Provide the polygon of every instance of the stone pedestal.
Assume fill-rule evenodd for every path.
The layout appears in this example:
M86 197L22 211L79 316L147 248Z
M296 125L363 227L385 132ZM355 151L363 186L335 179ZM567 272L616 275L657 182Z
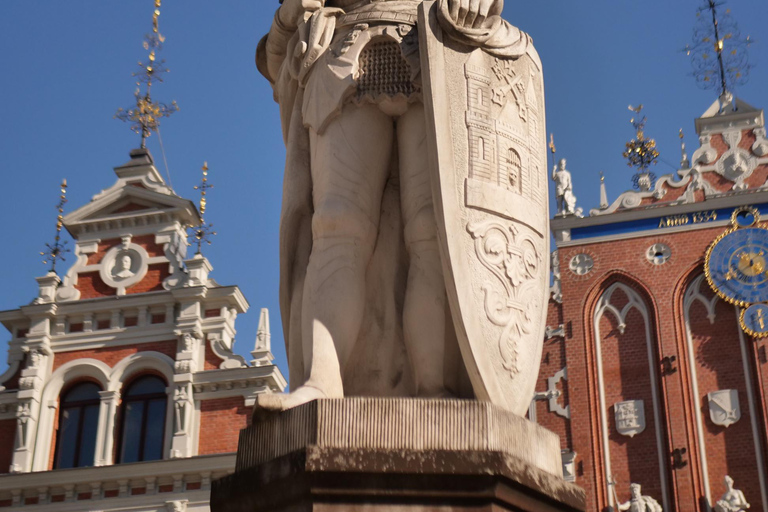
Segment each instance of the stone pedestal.
M260 420L241 432L235 474L213 483L211 506L213 512L302 511L505 511L561 511L578 512L586 509L583 489L563 481L559 440L556 435L522 418L486 403L466 400L445 400L349 398L317 401Z

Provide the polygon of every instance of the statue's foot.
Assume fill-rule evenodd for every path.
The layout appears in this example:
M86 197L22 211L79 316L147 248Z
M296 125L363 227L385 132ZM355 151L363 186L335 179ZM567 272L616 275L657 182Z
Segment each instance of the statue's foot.
M291 393L271 394L264 394L258 395L254 406L253 415L253 419L262 419L270 414L287 410L317 399L327 398L326 394L322 391L309 385L300 387Z

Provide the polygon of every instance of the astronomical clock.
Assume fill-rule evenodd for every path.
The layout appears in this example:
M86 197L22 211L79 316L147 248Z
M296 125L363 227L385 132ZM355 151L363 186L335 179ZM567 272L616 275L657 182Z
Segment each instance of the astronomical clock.
M731 219L731 227L715 239L707 251L705 261L705 272L708 283L720 298L741 308L740 321L742 329L748 334L755 337L768 337L768 229L760 224L760 214L756 208L744 207L734 210Z

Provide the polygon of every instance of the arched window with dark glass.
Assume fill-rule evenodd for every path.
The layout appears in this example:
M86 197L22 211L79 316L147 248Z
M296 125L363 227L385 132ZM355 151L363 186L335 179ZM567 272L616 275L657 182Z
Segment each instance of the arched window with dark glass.
M84 382L74 386L61 396L60 409L54 461L54 468L58 469L93 466L95 461L95 448L99 417L100 401L99 393L101 389L97 384L90 382Z
M123 463L158 460L163 458L163 450L167 400L166 389L166 383L158 377L150 375L139 378L131 383L122 395L121 422L121 435L119 447L118 462Z

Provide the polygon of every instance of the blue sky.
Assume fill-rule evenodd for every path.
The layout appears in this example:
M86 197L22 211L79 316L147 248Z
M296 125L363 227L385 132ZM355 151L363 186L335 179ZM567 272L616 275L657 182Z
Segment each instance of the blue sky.
M138 60L146 58L141 39L151 28L152 0L102 1L4 0L0 6L0 96L4 99L0 125L2 157L0 216L2 220L0 310L15 309L36 297L35 277L46 273L38 253L53 237L58 184L64 176L70 182L68 212L88 202L92 196L115 181L112 168L125 162L139 138L112 116L118 107L130 107L134 88L131 75ZM153 95L161 101L177 100L181 110L161 125L172 184L178 194L193 198L203 161L209 161L211 183L207 216L219 233L205 252L215 268L212 276L221 284L238 284L252 305L249 313L238 318L236 351L245 355L252 349L261 306L271 309L275 361L287 372L278 309L278 229L284 149L280 135L278 113L268 84L257 72L253 60L257 41L268 30L277 0L164 0L159 25L167 40L162 55L171 71ZM579 204L587 211L598 204L599 171L605 171L610 200L631 186L629 170L621 157L624 142L633 136L627 104L644 103L648 117L647 136L656 137L663 161L653 170L658 174L669 173L679 160L678 128L684 128L690 153L698 145L692 122L716 99L716 92L697 89L685 54L678 51L689 42L699 0L595 0L588 2L541 0L534 2L506 2L504 17L532 35L544 65L548 132L554 132L559 156L567 158ZM742 30L758 41L750 50L753 67L750 81L735 93L758 108L768 106L768 28L768 3L763 0L732 0L728 3ZM147 143L159 164L162 160L156 136ZM4 347L10 335L0 332L0 347ZM5 357L0 355L0 374L5 367Z

